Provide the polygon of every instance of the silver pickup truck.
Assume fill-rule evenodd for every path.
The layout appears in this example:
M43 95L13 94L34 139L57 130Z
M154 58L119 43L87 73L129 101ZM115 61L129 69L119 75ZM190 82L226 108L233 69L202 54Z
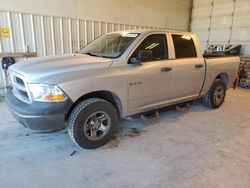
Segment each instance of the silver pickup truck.
M240 61L238 56L204 58L200 44L197 38L193 33L166 31L134 31L123 31L110 33L100 37L90 43L77 53L72 54L26 60L10 67L10 73L13 86L12 90L8 91L6 99L8 105L15 118L26 127L34 130L47 131L54 131L67 127L71 139L82 148L93 149L101 146L108 142L117 130L119 118L123 118L133 115L155 110L159 108L202 98L205 104L211 108L218 108L223 103L227 88L232 87L237 77L237 72Z

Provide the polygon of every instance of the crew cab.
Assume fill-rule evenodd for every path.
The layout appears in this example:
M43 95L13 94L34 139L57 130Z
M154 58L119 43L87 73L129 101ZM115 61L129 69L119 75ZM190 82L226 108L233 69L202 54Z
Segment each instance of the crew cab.
M47 132L63 129L67 127L69 135L74 142L82 148L91 149L101 147L109 141L117 130L119 119L172 105L202 98L204 103L211 108L218 108L223 103L227 89L233 86L237 77L237 72L240 61L239 56L211 57L204 58L201 46L195 34L187 32L139 30L113 32L104 35L91 42L82 49L76 53L25 60L10 67L10 72L13 88L7 92L6 101L15 118L23 125L31 129Z

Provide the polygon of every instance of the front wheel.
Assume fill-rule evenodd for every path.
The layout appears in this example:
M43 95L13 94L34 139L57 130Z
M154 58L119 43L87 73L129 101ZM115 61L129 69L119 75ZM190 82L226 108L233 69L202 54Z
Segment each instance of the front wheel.
M118 124L118 116L117 111L112 104L105 100L98 98L91 98L82 101L74 108L70 115L68 123L68 132L71 139L78 145L83 148L88 149L94 149L102 146L108 142L112 137L117 130Z
M202 100L204 104L213 109L218 108L221 106L224 101L226 93L226 86L224 82L220 79L216 79L213 84L208 93L204 96Z

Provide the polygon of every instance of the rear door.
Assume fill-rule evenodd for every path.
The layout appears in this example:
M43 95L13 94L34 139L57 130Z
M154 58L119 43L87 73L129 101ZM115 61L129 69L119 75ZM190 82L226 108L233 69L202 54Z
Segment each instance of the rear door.
M198 46L196 38L192 35L178 34L172 33L170 38L172 39L172 46L174 47L173 52L173 58L171 63L174 76L173 79L175 96L174 100L188 99L192 99L198 97L200 93L204 81L205 73L205 63L203 58L201 54L199 54L199 49L195 47Z

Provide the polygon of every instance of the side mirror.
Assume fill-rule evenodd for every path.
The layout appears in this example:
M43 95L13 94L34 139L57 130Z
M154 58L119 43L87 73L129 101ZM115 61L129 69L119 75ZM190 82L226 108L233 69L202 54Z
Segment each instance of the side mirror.
M151 50L139 50L138 55L138 57L131 57L128 62L128 64L141 65L141 61L142 62L152 61L153 59L153 54Z
M139 65L141 63L141 59L138 57L131 57L129 60L128 64Z

